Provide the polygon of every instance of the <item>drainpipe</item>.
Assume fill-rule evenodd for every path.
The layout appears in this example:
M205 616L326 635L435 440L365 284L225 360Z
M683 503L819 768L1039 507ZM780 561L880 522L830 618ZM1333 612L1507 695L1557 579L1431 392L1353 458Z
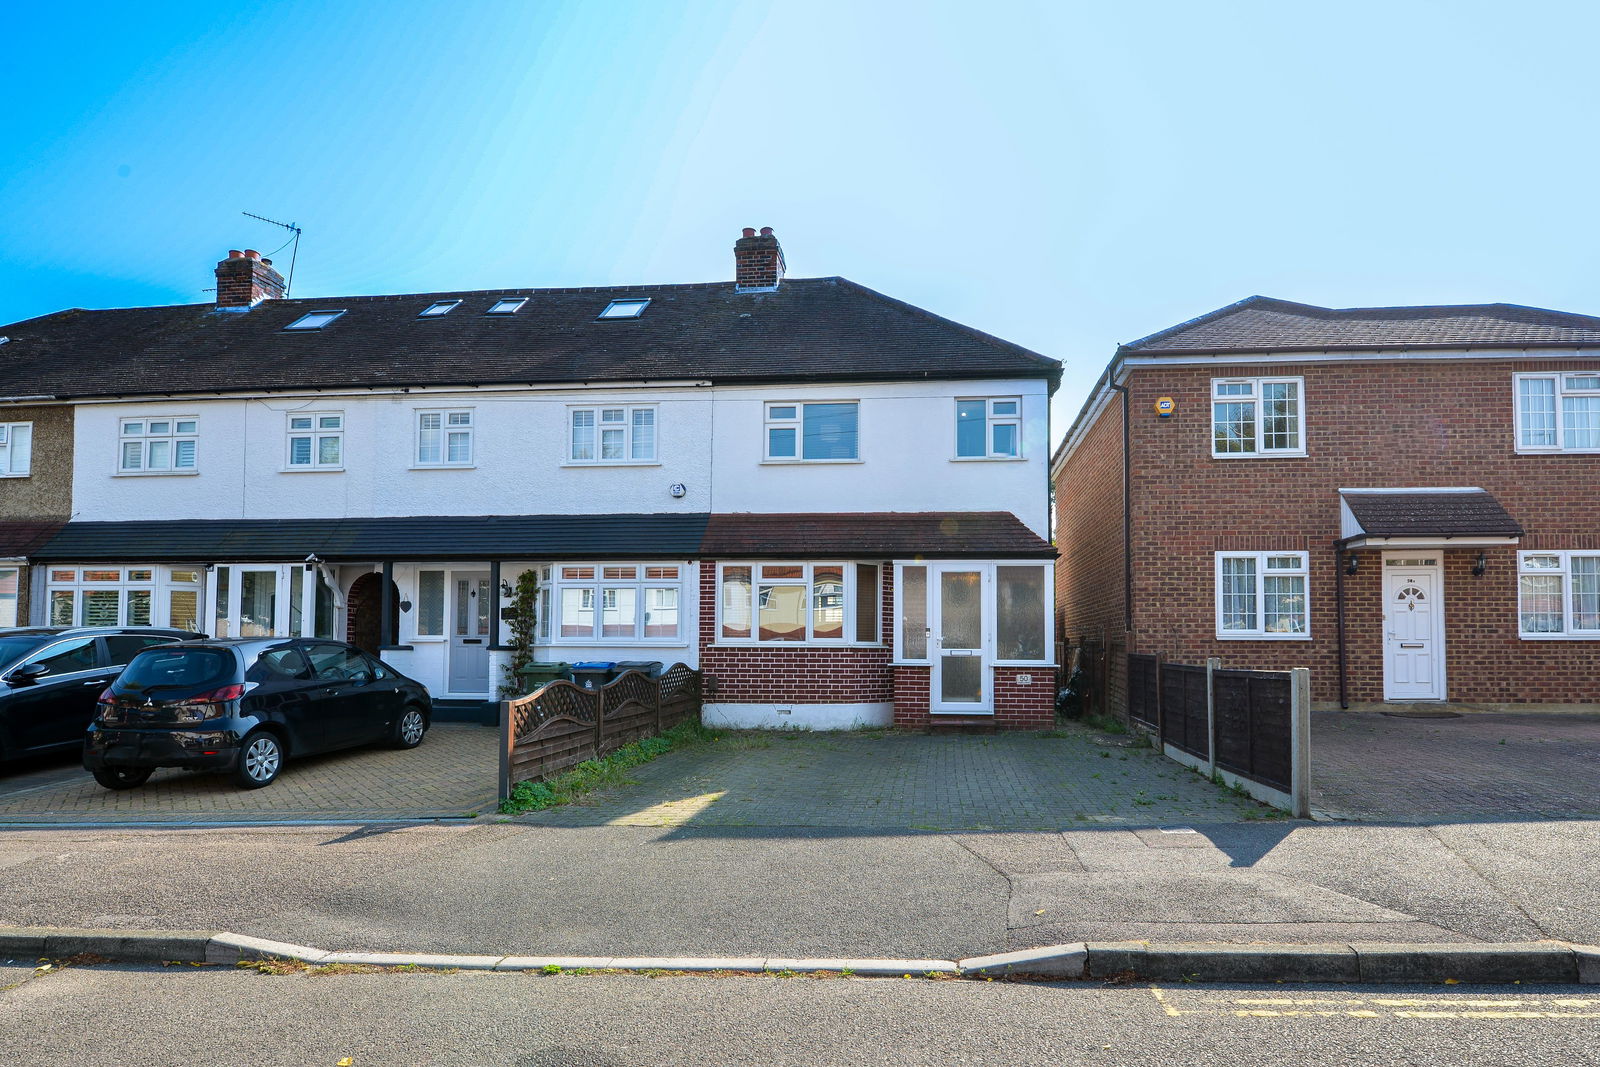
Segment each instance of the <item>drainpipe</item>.
M1131 510L1131 443L1130 400L1128 388L1108 381L1109 387L1119 393L1121 398L1123 470L1123 536L1124 576L1124 614L1125 652L1132 652L1131 636L1134 627L1133 588L1133 563L1131 549L1132 521Z
M1348 711L1346 651L1346 619L1344 589L1346 545L1350 539L1345 537L1334 542L1334 555L1336 567L1336 633L1338 685L1340 708Z

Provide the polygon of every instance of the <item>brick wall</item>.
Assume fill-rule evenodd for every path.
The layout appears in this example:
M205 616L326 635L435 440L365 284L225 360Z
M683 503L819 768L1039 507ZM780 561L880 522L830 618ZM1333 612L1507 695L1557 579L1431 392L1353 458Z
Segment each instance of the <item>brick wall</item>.
M1215 655L1227 666L1273 669L1310 666L1315 700L1337 697L1333 543L1339 536L1338 487L1477 486L1491 492L1528 531L1520 549L1600 549L1600 456L1515 454L1512 373L1576 367L1572 361L1509 359L1489 361L1383 361L1135 370L1129 382L1132 415L1135 585L1135 650L1195 664ZM1517 638L1515 548L1489 549L1485 577L1470 575L1478 548L1442 551L1449 699L1486 702L1586 702L1595 700L1593 665L1600 641L1527 642ZM1105 587L1120 581L1120 562L1104 543L1121 532L1105 486L1116 419L1110 408L1065 468L1058 490L1063 567L1062 610L1069 633L1107 615ZM1289 550L1309 552L1312 641L1218 641L1214 635L1214 553L1223 550ZM1213 376L1303 376L1307 457L1214 460L1210 454L1210 383ZM1352 702L1383 699L1381 556L1366 550L1346 592L1349 693ZM1160 420L1152 406L1161 395L1176 399L1176 415Z
M1047 668L1011 667L995 667L994 672L995 722L1000 729L1034 730L1049 729L1054 723L1053 671ZM1029 684L1022 684L1021 678L1030 678Z
M895 666L893 670L894 702L894 722L897 727L908 729L926 729L930 723L930 688L931 668L923 666Z

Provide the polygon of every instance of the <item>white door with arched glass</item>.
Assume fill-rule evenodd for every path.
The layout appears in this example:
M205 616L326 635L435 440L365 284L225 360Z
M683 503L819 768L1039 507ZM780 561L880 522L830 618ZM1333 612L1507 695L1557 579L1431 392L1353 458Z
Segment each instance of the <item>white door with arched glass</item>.
M1442 569L1438 555L1409 554L1384 556L1384 699L1394 701L1442 700L1446 698Z

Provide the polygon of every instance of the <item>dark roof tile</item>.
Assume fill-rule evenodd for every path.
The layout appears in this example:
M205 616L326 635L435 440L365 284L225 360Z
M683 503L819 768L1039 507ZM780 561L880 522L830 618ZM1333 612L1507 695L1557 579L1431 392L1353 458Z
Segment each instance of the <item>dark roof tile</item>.
M1525 531L1492 495L1482 490L1417 492L1369 491L1349 490L1340 494L1367 537L1521 537Z
M832 555L878 558L944 557L949 558L1053 558L1054 548L1008 512L936 512L930 513L774 514L712 514L701 553L708 558L816 558Z

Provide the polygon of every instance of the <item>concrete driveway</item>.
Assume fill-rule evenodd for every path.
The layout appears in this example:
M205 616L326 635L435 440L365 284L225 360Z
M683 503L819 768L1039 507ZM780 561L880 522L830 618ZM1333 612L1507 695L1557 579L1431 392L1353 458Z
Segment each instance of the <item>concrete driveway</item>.
M94 781L73 756L0 770L0 826L34 825L287 823L301 821L377 821L392 819L460 818L495 809L498 730L475 725L435 724L420 747L406 752L372 746L287 762L277 782L261 790L238 790L226 776L161 769L142 788L120 791L105 790Z
M1489 819L1574 818L1600 815L1600 714L1494 713L1418 708L1401 713L1318 711L1312 715L1312 783L1314 812L1332 818L1383 822L1428 823Z

